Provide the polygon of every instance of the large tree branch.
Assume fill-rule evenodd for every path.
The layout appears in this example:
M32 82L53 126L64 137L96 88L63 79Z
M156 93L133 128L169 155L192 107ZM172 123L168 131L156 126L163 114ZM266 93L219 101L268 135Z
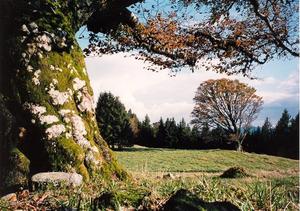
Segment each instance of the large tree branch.
M140 2L140 0L113 0L108 1L97 10L87 22L88 29L93 32L101 32L107 34L107 38L90 39L90 50L87 50L86 55L88 55L93 51L100 55L107 53L128 52L135 50L140 53L138 58L149 62L162 69L169 68L174 72L179 71L181 67L188 66L193 70L198 61L204 60L203 65L206 69L218 72L224 72L229 74L242 73L247 76L252 69L258 64L264 64L276 55L281 56L299 56L296 44L287 39L294 39L295 35L292 31L287 31L287 28L291 22L288 18L292 16L293 8L281 2L270 1L259 8L258 0L250 0L243 2L240 6L245 7L245 13L237 11L241 18L235 18L230 16L231 10L235 9L236 1L217 1L203 2L203 5L208 5L211 10L211 19L207 21L198 20L192 25L181 25L180 18L170 12L153 14L147 10L136 9L138 15L144 12L148 14L146 22L140 23L138 21L126 7L135 3ZM280 12L271 10L266 6L271 4L280 7ZM260 10L261 8L270 12L270 16L266 17ZM288 10L288 14L282 14ZM187 16L183 15L183 19L187 18ZM214 59L219 61L214 63ZM124 27L125 24L130 27Z
M229 51L232 47L233 48L246 56L246 58L248 58L258 63L259 64L263 64L268 60L268 56L267 56L262 60L261 60L252 53L250 52L246 49L238 45L236 41L232 39L219 39L215 37L210 33L200 31L196 31L198 32L195 32L195 36L200 38L201 37L207 39L211 42L212 45L217 45L219 50L220 49L225 51Z
M278 33L275 31L270 22L267 16L263 14L258 10L260 10L259 6L259 2L256 0L249 0L251 4L253 7L255 14L263 21L264 21L267 27L276 41L277 46L282 48L287 51L292 55L298 57L299 57L299 52L296 52L291 49L285 45L283 41L278 37Z
M110 0L108 4L108 8L109 7L114 10L121 9L127 7L128 7L139 2L141 2L144 0Z
M134 16L127 8L127 7L136 3L141 2L141 0L112 0L107 2L106 2L99 5L99 7L92 15L88 20L86 24L89 31L96 33L100 32L107 33L111 30L113 30L117 28L120 23L129 25L129 26L134 28L136 26L137 22L136 18Z

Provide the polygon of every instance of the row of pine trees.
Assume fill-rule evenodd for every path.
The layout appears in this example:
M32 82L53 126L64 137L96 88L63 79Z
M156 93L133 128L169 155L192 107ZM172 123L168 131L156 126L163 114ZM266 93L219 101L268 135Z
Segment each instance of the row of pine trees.
M292 119L290 115L286 109L283 112L281 117L277 123L274 128L267 117L262 127L258 127L251 131L246 138L245 143L245 150L252 152L261 153L280 156L292 158L297 159L299 158L299 113Z
M151 125L148 115L146 116L144 121L140 125L140 131L138 137L135 142L136 143L143 146L165 148L190 149L212 149L216 148L225 149L236 149L236 143L227 140L227 136L221 128L210 129L207 125L199 129L195 125L191 128L183 119L178 123L175 122L174 118L168 119L165 121L161 118L159 122ZM291 117L286 109L283 112L281 117L275 126L273 127L268 117L262 126L251 129L244 142L243 147L245 151L287 157L297 159L299 156L299 113L293 119Z
M127 112L124 106L118 98L109 93L101 93L98 102L96 110L96 115L97 121L103 136L112 149L120 149L131 146L135 144L148 147L186 149L236 149L236 143L229 141L224 131L220 128L211 129L207 124L200 128L195 125L191 127L183 118L180 122L176 122L174 118L160 119L160 121L152 124L148 115L146 115L143 121L140 121L134 113L130 110ZM267 117L262 127L252 128L249 134L247 135L243 145L244 150L250 152L261 153L287 157L297 159L299 152L299 144L298 140L299 134L299 114L292 119L286 108L274 128Z

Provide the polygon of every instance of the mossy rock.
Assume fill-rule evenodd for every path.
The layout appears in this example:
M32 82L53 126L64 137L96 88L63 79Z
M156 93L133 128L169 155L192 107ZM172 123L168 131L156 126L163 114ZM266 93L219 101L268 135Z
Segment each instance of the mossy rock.
M116 211L120 210L120 205L118 199L117 201L117 197L114 193L110 192L104 192L97 198L93 200L93 210L116 210Z
M206 202L199 198L194 194L191 192L187 190L183 189L179 190L173 195L170 198L164 205L161 210L168 211L202 211L206 210L213 211L211 210L220 211L239 211L239 208L229 202Z
M219 177L224 178L239 178L248 177L249 175L250 174L246 173L245 169L241 167L232 167L223 172L223 174Z

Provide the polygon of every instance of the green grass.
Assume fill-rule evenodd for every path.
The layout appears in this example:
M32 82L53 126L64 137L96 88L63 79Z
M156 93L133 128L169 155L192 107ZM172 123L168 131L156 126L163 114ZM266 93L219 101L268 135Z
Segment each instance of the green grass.
M222 201L228 201L234 204L244 211L253 210L299 210L299 176L298 161L294 160L265 155L261 155L224 150L184 150L141 148L127 148L126 151L116 152L118 160L133 176L133 180L114 182L101 181L96 180L75 188L68 187L64 188L51 187L45 192L43 191L33 192L24 199L19 200L16 204L10 205L0 200L0 210L14 210L18 208L26 208L31 209L33 207L45 208L55 210L61 206L74 208L79 207L80 210L93 210L93 200L98 197L102 193L108 192L113 194L116 203L126 208L137 208L141 206L145 210L158 210L168 199L174 192L180 189L187 189L202 199L209 202ZM227 179L219 177L223 172L233 166L241 166L244 170L251 175L248 177ZM167 172L173 172L174 178L164 178ZM36 199L40 199L46 195L40 204L36 203Z
M128 148L123 151L116 152L117 158L120 163L131 172L200 172L205 173L222 172L227 169L234 166L239 166L254 174L264 171L280 172L284 173L288 171L298 172L299 161L267 155L262 155L251 153L231 151L227 150L186 150L143 148Z
M145 188L152 194L148 197L155 199L153 201L160 199L163 201L176 191L182 188L190 190L201 198L206 201L229 201L237 206L242 210L299 210L299 161L272 156L224 150L181 150L169 149L135 148L128 148L123 151L116 152L118 161L137 179L137 183L141 188ZM235 166L242 167L250 176L243 178L225 179L219 177L224 171ZM175 175L175 179L164 179L165 172L171 172Z

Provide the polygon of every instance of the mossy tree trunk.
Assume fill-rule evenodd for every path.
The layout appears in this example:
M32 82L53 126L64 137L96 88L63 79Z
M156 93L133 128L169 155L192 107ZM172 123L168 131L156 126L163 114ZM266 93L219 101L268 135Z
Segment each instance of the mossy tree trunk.
M0 178L2 189L22 185L27 185L29 177L36 172L47 171L57 171L76 172L84 176L86 181L97 175L108 178L112 177L119 178L126 177L126 172L119 168L105 142L101 137L96 123L93 102L93 94L85 67L83 54L75 38L76 31L85 24L95 11L100 11L105 3L91 0L23 0L19 1L7 0L2 0L0 4L1 44L0 60L1 76L0 107L1 111L0 118L1 125L0 132L0 157L1 173Z

